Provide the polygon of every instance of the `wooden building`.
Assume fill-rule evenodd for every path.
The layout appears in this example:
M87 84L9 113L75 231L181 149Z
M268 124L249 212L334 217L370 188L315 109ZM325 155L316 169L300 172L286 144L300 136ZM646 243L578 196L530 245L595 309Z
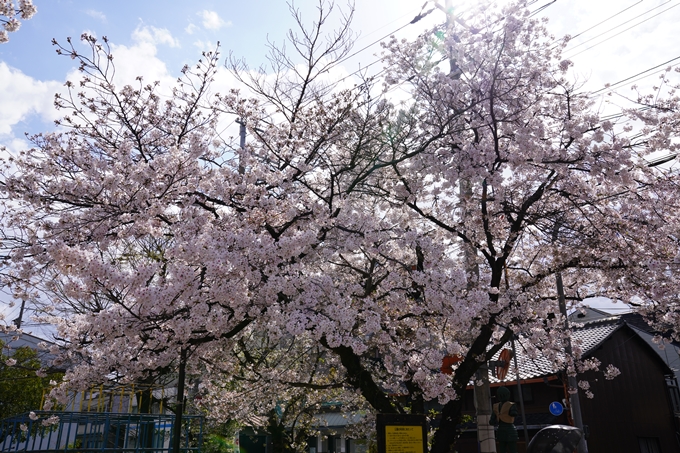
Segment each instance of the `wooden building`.
M589 453L680 453L680 395L674 372L662 358L660 354L639 329L630 325L619 317L605 317L579 325L574 332L574 341L584 350L584 356L599 359L602 370L611 363L621 371L620 376L608 381L601 372L586 372L577 378L589 382L593 398L589 398L581 391L581 405ZM539 429L552 424L569 424L567 411L558 417L550 413L549 406L552 402L566 403L566 388L562 371L554 369L549 361L540 355L530 358L521 341L517 341L520 374L529 440ZM477 452L476 425L470 424L456 448L459 453ZM504 382L491 377L492 397L495 403L495 388L505 384L512 392L519 411L519 399L514 368L511 368ZM520 437L518 452L525 451L522 419L519 415L515 421ZM474 415L473 392L470 388L465 396L465 409L468 414Z

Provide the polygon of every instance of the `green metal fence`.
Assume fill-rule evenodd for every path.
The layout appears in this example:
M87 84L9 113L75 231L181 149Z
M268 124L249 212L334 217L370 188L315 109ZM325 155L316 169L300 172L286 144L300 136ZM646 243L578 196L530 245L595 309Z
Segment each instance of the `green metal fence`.
M101 452L116 452L171 453L174 424L174 415L121 413L35 411L36 421L25 414L0 421L0 452L76 452L80 453ZM200 453L203 439L203 418L198 416L184 416L182 424L181 453ZM48 425L43 422L51 418L58 417L58 422Z

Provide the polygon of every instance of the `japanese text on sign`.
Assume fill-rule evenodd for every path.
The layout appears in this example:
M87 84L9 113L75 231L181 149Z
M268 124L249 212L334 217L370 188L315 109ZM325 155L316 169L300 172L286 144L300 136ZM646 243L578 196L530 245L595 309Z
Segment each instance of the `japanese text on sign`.
M422 426L391 426L387 425L385 429L386 453L423 453L423 445Z

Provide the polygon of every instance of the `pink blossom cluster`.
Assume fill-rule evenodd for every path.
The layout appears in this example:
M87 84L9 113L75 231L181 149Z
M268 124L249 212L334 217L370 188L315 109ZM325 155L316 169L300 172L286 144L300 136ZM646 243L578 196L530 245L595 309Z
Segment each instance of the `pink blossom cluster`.
M218 53L207 53L195 67L186 67L170 98L160 96L156 83L115 86L109 43L85 35L90 51L82 53L70 44L58 50L80 62L83 80L55 102L65 113L62 132L33 136L31 148L3 163L2 212L10 255L4 281L19 293L49 301L50 317L64 346L60 362L72 364L56 398L98 382L147 382L176 371L181 351L188 351L188 374L200 377L200 402L221 418L269 412L284 400L293 412L309 414L296 401L308 394L311 408L324 399L337 398L356 410L400 413L437 399L447 415L433 440L436 453L448 445L461 409L459 396L473 380L476 370L516 335L525 336L528 356L542 355L572 375L601 367L596 361L582 359L582 345L574 343L572 357L563 353L571 333L560 312L556 277L564 281L564 298L575 305L587 297L604 296L638 306L648 318L678 335L677 272L679 211L676 174L646 165L645 155L677 152L678 99L673 88L663 95L636 98L646 109L626 111L619 120L603 120L590 97L568 78L570 64L560 57L566 39L555 45L544 23L518 4L499 9L481 4L473 26L459 23L437 30L443 41L435 46L426 35L413 42L392 40L385 45L386 77L372 84L339 91L318 81L328 60L346 55L341 39L328 41L325 48L298 35L295 47L316 63L303 73L279 52L272 78L231 61L231 69L248 90L214 94ZM237 115L248 127L249 140L244 149L226 147L216 126L224 115ZM394 104L381 89L383 84L411 90L408 104ZM445 356L456 358L450 374L440 372ZM443 69L439 61L447 59L456 72Z
M17 31L20 27L21 24L19 18L27 20L33 17L37 11L37 9L31 0L19 0L16 2L13 0L0 0L0 24L2 24L2 29L0 29L0 44L7 42L9 39L8 33Z

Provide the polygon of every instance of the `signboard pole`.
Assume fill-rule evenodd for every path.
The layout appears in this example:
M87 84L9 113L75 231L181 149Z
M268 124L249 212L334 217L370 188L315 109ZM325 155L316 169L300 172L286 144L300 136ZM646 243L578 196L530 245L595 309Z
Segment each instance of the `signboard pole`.
M523 399L523 395L519 370L518 366L517 355L515 346L514 335L511 341L511 344L513 353L514 363L516 371L516 377L518 389L519 400L522 419L523 425L523 429L525 444L525 448L529 445L529 440L525 412Z

